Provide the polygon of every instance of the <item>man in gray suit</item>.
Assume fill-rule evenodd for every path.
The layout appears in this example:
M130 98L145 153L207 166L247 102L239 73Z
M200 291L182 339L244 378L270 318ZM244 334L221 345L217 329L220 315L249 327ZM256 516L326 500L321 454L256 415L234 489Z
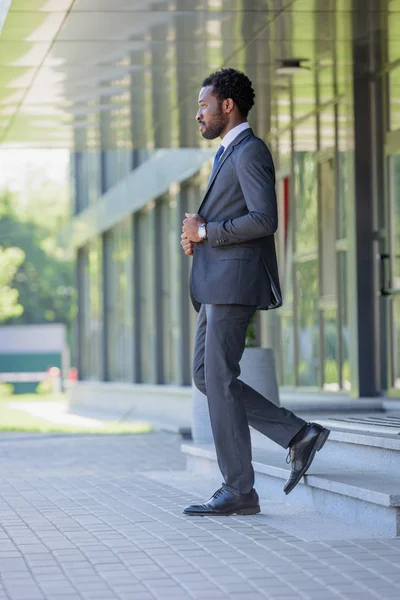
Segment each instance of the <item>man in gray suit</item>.
M283 490L289 493L309 468L316 452L322 448L330 432L316 423L307 423L284 408L276 406L238 378L240 371L239 364L245 345L246 330L256 310L277 308L282 304L274 240L277 222L274 167L271 155L265 143L254 135L247 121L247 116L254 103L254 90L246 75L233 69L223 69L204 79L199 96L199 109L196 116L201 134L207 139L221 138L222 142L215 156L213 168L198 214L187 214L183 223L181 244L186 255L193 256L190 289L192 303L199 314L196 329L193 373L194 383L207 397L218 463L224 479L223 486L204 504L188 506L183 512L192 515L256 514L260 511L258 495L253 487L254 481L249 424L289 451L291 474Z

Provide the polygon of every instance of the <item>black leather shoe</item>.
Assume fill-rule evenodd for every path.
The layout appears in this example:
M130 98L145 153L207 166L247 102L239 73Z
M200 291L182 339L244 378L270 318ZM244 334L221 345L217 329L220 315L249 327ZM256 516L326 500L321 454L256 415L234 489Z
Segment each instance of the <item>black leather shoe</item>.
M323 427L315 423L309 423L307 427L304 435L301 439L290 446L287 462L291 464L291 471L290 476L284 487L285 494L289 494L299 482L310 466L317 451L321 450L329 436L330 430Z
M228 516L233 514L244 515L250 515L260 513L259 498L257 493L254 489L246 494L236 494L226 488L222 487L214 493L214 494L205 504L199 505L191 505L185 508L183 512L188 515L197 515L201 516L208 515L223 515Z

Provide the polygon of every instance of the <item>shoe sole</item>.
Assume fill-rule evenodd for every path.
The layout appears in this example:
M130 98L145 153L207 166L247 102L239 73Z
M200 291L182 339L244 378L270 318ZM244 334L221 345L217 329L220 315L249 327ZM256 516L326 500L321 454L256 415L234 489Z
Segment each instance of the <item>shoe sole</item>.
M303 476L306 473L314 459L316 452L321 450L325 444L330 434L330 430L325 428L324 428L319 435L310 454L309 458L306 464L300 473L297 479L292 483L291 487L284 491L287 496L296 486L300 481Z
M220 516L243 515L250 515L257 514L261 512L260 506L258 504L257 506L240 509L232 512L184 512L185 515L192 516Z

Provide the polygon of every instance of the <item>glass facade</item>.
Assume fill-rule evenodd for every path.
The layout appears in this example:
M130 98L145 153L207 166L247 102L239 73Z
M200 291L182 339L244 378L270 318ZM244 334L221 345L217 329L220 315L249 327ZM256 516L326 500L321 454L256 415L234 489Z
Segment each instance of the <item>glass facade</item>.
M78 263L79 321L79 351L81 376L86 379L97 380L104 380L104 341L103 337L104 329L103 294L103 259L101 239L97 239L84 248L80 249L77 259Z
M138 46L119 59L121 76L102 83L98 118L75 136L75 213L82 214L97 202L107 203L107 191L121 188L121 195L129 193L129 175L155 157L163 157L177 149L204 150L217 147L199 136L194 121L202 78L222 65L243 69L252 79L256 92L256 105L248 118L256 134L264 139L273 154L276 169L280 227L276 237L284 306L258 319L259 339L274 348L280 384L287 388L370 395L382 392L395 395L400 388L400 219L400 68L400 49L395 32L400 16L400 2L371 3L369 15L358 1L298 0L286 7L279 0L269 3L256 2L250 11L245 3L222 0L176 2L170 16L152 10L148 33L149 53ZM196 316L190 305L188 293L189 262L179 246L181 222L185 212L197 212L210 170L210 162L205 159L194 174L183 174L176 183L135 208L120 223L104 226L78 253L80 308L81 377L127 382L188 385L191 381L190 366ZM359 169L364 149L372 157L370 195L364 202ZM365 71L376 74L369 102L361 102L356 93ZM275 69L284 57L306 58L300 71L286 76ZM369 317L373 351L368 358L361 349ZM370 369L375 351L373 382L362 386L363 377ZM132 188L132 206L147 190ZM381 260L364 268L364 254ZM363 118L368 125L368 137L363 138ZM99 348L93 350L93 339L98 340ZM162 176L155 170L154 179Z
M104 274L105 278L104 293L105 306L104 307L106 334L106 349L107 353L106 370L107 379L111 381L119 381L134 382L134 318L132 278L133 270L133 242L132 219L128 217L104 235Z
M381 279L380 283L384 305L383 317L385 332L385 357L384 366L387 387L393 395L400 395L400 73L399 62L400 46L395 34L399 20L400 1L393 0L388 3L388 15L385 24L388 30L388 46L384 55L384 60L380 74L384 98L384 120L385 161L383 166L385 177L385 199L378 212L380 231Z

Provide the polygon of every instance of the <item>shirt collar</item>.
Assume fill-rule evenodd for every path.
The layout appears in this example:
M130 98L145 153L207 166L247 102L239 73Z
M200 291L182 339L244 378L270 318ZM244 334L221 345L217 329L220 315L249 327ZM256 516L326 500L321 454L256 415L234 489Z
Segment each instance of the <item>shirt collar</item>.
M245 122L240 124L233 128L226 134L221 142L221 146L223 146L225 150L236 138L241 132L251 127L248 122Z

